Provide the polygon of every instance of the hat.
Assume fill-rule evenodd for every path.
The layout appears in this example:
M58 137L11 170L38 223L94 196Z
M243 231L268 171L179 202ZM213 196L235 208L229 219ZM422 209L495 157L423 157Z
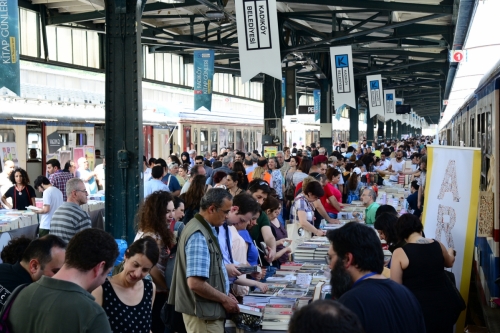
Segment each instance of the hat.
M190 154L194 154L197 152L193 149L192 149L188 151L188 154L192 155Z
M361 169L358 167L357 167L353 169L353 172L357 173L359 176L361 173Z

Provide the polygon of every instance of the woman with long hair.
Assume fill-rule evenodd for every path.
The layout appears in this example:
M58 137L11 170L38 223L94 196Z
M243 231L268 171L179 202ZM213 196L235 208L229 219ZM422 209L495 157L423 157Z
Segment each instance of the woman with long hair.
M216 171L212 177L214 184L213 188L222 188L226 189L227 179L227 173L221 170L217 171Z
M384 212L377 216L374 223L374 227L377 231L379 235L380 239L385 240L388 246L388 250L392 253L398 248L403 247L405 243L404 239L400 241L397 234L396 225L398 218L397 213ZM389 262L388 268L390 268L390 264Z
M237 161L233 163L232 171L238 173L238 187L242 189L242 190L246 190L248 186L248 181L245 168L242 162L238 161Z
M349 204L354 201L356 201L360 200L360 192L362 187L361 176L361 172L359 168L354 168L354 169L349 178L347 182L347 196L346 203Z
M184 164L186 163L191 166L191 162L190 160L189 153L187 152L182 152L181 155L181 163Z
M240 182L242 177L241 177L239 173L233 171L228 174L227 177L226 187L229 192L233 197L239 194L244 191L239 187L239 182Z
M329 217L336 219L339 212L343 207L342 204L342 195L340 191L336 186L340 182L341 173L335 168L328 168L326 175L327 179L327 183L324 187L324 194L321 198L321 201Z
M311 167L313 163L311 158L305 157L303 157L298 168L297 172L295 172L292 178L292 179L294 186L297 186L302 180L308 176Z
M278 199L283 200L283 196L284 188L283 178L281 173L280 168L281 167L276 157L270 157L268 163L268 167L271 174L271 180L270 184L271 188L275 189Z
M181 160L177 156L172 154L172 155L169 156L170 160L171 158L171 163L175 163L180 166L181 164L182 166Z
M17 168L10 174L9 179L14 185L7 190L1 199L4 205L10 209L25 210L29 205L35 206L36 204L35 199L36 195L33 187L29 185L30 180L26 171L21 168ZM7 202L7 198L12 198L12 204Z
M281 205L279 201L275 198L269 195L262 205L262 210L266 213L270 221L272 233L276 240L276 254L273 261L272 265L279 268L285 262L289 261L288 254L291 253L291 248L286 246L286 242L290 243L290 240L288 240L288 236L286 228L280 222L278 219L281 209Z
M262 179L269 183L270 185L271 181L271 174L267 172L268 168L268 162L266 158L262 157L258 159L257 163L257 167L251 172L247 175L248 180L251 181L257 179Z
M301 161L300 157L296 156L291 156L289 162L289 168L285 176L285 185L287 186L292 183L293 174L297 171L298 167L299 166Z
M183 164L179 165L178 173L176 176L177 180L178 180L181 187L184 186L184 185L189 178L189 164L185 163L187 164Z
M152 237L146 236L135 241L125 252L123 270L116 275L107 278L102 285L96 288L92 293L97 303L104 309L108 318L111 328L113 332L122 332L124 327L135 327L132 331L136 333L150 333L153 329L153 313L152 309L155 298L156 286L152 281L145 279L157 262L159 257L159 251L155 240Z
M182 221L186 224L193 218L195 214L199 212L200 206L200 202L206 191L206 177L203 175L196 175L192 180L188 190L179 197L184 201L185 207L185 215Z
M165 278L165 270L171 248L175 245L175 238L173 233L170 228L170 224L174 222L175 209L172 195L168 192L164 191L156 191L149 195L139 209L137 216L137 233L134 242L147 236L151 237L156 241L159 252L158 260L149 272L157 288L153 311L152 333L159 333L164 331L164 325L160 318L161 309L168 298L168 288Z

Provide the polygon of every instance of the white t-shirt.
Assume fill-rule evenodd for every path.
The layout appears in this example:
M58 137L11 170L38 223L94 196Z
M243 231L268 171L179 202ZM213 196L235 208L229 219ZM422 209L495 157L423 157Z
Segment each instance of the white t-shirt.
M50 187L43 191L43 205L50 205L50 211L45 214L40 214L40 229L45 229L50 230L50 226L51 220L55 211L59 208L59 206L63 204L63 194L58 188L54 186L50 186Z
M398 172L403 171L405 160L403 159L402 158L401 162L397 162L395 158L393 158L390 163L392 167L392 171L397 173L395 175L391 175L390 178L391 181L397 182L398 180Z
M391 164L391 162L387 159L383 161L380 161L380 166L378 168L379 171L383 171L388 169L388 168Z

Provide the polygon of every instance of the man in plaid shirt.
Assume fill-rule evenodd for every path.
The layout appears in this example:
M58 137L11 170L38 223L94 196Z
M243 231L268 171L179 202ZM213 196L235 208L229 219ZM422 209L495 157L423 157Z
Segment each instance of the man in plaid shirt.
M46 162L47 168L47 172L49 175L49 179L50 183L61 191L63 195L63 201L66 202L67 200L66 188L66 184L69 179L74 178L74 176L72 173L63 171L60 168L60 162L56 159L51 159Z

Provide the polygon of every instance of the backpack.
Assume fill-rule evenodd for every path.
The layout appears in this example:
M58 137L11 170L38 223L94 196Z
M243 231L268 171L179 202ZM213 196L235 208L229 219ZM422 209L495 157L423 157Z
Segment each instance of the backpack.
M11 294L7 299L5 302L3 307L0 313L0 333L9 333L13 331L9 328L9 326L8 319L12 305L20 292L27 286L30 284L28 283L20 285L11 293Z

